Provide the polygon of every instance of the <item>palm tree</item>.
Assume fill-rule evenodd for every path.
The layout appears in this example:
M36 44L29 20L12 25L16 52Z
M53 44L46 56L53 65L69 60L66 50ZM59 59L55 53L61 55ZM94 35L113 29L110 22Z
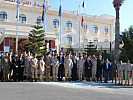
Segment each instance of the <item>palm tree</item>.
M124 1L125 0L114 0L113 3L113 5L116 11L116 16L115 29L115 47L114 54L114 58L117 62L118 64L119 62L119 43L120 29L119 16L119 11L121 6Z

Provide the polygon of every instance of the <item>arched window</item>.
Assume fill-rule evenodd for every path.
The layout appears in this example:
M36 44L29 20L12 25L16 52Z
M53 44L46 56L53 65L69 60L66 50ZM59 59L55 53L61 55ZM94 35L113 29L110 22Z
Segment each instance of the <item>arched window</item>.
M108 42L108 40L106 38L104 42Z
M54 28L58 28L59 26L59 21L56 19L54 19L53 24Z
M68 35L67 38L67 44L72 44L72 39L71 35Z
M7 13L5 12L0 12L0 20L2 21L7 20Z
M95 42L98 42L98 39L96 38L95 37L93 41Z
M84 24L83 29L84 27L84 32L87 32L87 24Z
M25 23L26 21L26 16L24 14L20 14L19 16L19 20L21 23Z
M98 31L98 27L95 25L94 24L93 31L95 33L99 32Z
M71 29L72 27L72 25L71 21L69 21L65 24L67 25L67 29Z
M108 28L106 26L104 29L104 33L107 34L108 34Z
M42 17L39 16L37 19L37 23L40 23L38 24L42 23Z

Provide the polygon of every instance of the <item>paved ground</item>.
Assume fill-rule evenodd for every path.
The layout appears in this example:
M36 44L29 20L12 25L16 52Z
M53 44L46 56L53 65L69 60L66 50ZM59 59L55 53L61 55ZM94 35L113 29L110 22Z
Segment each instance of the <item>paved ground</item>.
M133 86L125 86L110 84L101 83L85 82L45 82L39 83L41 82L34 83L26 82L12 83L14 82L8 83L4 83L0 82L0 100L133 100Z

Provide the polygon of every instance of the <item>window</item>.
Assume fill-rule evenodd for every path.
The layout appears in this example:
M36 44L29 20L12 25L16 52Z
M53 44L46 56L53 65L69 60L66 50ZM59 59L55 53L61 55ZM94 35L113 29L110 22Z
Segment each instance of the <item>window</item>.
M87 32L87 24L84 24L83 29L84 27L84 32Z
M107 38L106 40L105 38L105 42L108 42Z
M69 34L67 37L67 44L72 44L72 38Z
M25 23L26 21L26 16L22 14L19 15L19 20L21 23Z
M95 25L94 24L93 31L95 33L99 32L98 31L98 27Z
M67 25L67 29L71 29L72 28L72 24L69 20L66 24Z
M2 21L7 20L7 16L6 12L0 12L0 20Z
M40 23L38 24L42 23L42 17L38 17L37 19L37 23Z
M108 34L108 28L106 26L104 29L104 33L107 34Z
M97 42L98 42L98 39L96 38L92 41Z
M56 19L54 19L53 24L54 28L58 28L59 26L59 21Z

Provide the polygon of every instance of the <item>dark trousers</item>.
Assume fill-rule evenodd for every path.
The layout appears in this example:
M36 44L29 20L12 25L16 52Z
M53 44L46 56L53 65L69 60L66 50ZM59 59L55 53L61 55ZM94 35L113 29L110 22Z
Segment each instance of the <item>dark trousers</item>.
M58 80L61 81L62 81L64 69L64 65L62 64L60 64L58 71Z
M3 69L1 67L0 78L2 82L3 80Z
M116 70L112 70L114 71L111 71L111 79L113 83L113 81L115 77L115 84L116 82L117 77L116 74Z
M19 67L18 70L18 81L23 81L23 76L24 68L23 67Z
M85 73L86 79L86 81L90 81L91 73L91 71L90 70L86 70L86 75Z
M99 80L99 76L100 78L101 83L102 81L102 69L98 69L97 72L97 83Z
M18 81L18 68L13 68L13 80L14 82Z
M105 81L106 83L109 79L109 71L105 71L104 73Z
M72 69L72 81L76 81L77 79L77 70L76 69Z

